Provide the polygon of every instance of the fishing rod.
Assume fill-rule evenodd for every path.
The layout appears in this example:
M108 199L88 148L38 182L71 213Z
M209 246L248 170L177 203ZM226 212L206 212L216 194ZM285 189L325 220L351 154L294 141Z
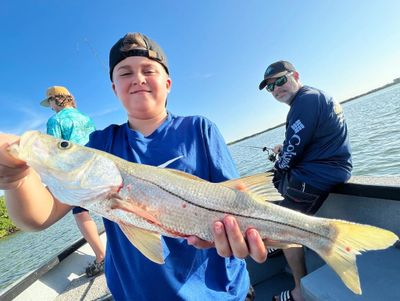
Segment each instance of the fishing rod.
M97 52L93 46L92 45L87 38L84 38L84 41L88 46L90 50L94 56L95 58L102 67L106 72L107 73L108 73L108 69L106 65L103 61L99 56Z
M248 146L243 146L239 145L239 147L244 147L248 148L261 149L264 153L265 151L267 152L269 161L274 162L276 161L276 157L277 155L273 152L273 148L266 147Z

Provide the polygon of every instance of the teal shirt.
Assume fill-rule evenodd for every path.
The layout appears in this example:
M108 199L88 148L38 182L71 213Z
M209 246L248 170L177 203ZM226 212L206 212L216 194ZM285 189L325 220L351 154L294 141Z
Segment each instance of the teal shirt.
M75 108L64 108L49 119L47 123L47 134L51 135L58 138L71 141L79 144L84 145L88 142L90 133L91 133L95 130L95 126L91 118L84 114L80 112Z

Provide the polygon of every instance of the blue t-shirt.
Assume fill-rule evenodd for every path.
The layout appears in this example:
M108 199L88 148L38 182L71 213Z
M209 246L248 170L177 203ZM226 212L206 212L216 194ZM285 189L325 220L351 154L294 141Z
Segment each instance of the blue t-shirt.
M173 301L182 300L244 300L249 288L249 278L244 260L233 258L224 258L219 256L214 248L200 250L188 245L186 240L166 237L162 237L165 264L160 265L152 262L145 257L129 242L116 223L104 219L107 236L107 244L105 266L105 272L108 286L116 300L169 300ZM184 156L167 166L169 168L178 169L212 182L220 182L238 176L234 163L225 143L216 126L206 118L198 116L188 117L175 116L169 113L167 119L157 130L147 137L136 131L130 129L127 124L119 125L112 125L101 131L97 131L93 133L87 146L106 151L129 161L139 163L156 166L178 157Z
M323 92L317 89L307 86L303 86L298 92L290 105L290 109L287 117L285 139L280 157L275 166L278 170L289 171L291 175L297 179L323 191L329 191L334 185L345 182L350 178L352 169L351 152L347 127L341 106Z
M75 108L64 108L49 119L47 123L47 134L51 135L58 138L71 141L79 144L84 145L88 142L90 133L91 133L95 130L95 126L91 118L84 114L80 112Z

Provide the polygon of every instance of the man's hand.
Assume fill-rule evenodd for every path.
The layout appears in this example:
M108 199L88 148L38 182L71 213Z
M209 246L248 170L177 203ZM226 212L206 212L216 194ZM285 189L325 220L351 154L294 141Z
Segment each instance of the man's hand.
M277 146L276 144L272 150L275 154L280 154L283 148L283 145L281 144L277 144Z

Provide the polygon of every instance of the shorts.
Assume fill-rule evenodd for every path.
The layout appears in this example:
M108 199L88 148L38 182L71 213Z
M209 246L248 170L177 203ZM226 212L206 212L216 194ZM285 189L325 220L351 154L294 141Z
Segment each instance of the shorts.
M85 211L89 211L88 210L81 207L75 207L72 209L72 213L74 214L77 214Z
M318 210L329 195L329 191L323 191L316 188L310 185L296 179L288 173L283 173L279 178L279 183L275 183L277 188L284 198L284 199L276 204L306 214L310 215L314 215Z
M255 291L252 285L250 285L249 290L246 297L244 301L251 301L255 300L256 294L255 296Z

